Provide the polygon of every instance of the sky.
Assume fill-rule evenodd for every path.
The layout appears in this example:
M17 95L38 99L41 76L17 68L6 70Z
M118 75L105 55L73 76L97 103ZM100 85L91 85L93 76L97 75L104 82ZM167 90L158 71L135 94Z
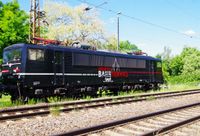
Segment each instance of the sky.
M117 34L117 11L123 14L119 16L120 34L120 40L129 40L130 42L135 44L141 49L149 55L153 56L164 51L164 46L169 47L172 51L172 56L180 53L184 47L195 47L200 49L200 0L53 0L64 4L66 3L72 7L77 6L85 2L90 3L89 6L94 9L94 5L100 5L100 8L95 8L98 10L100 19L104 22L105 29L109 35ZM29 0L18 0L20 7L28 12L30 7ZM45 4L44 0L40 0L41 2L41 8ZM116 11L116 13L113 13L108 10ZM12 0L3 0L3 2L10 1ZM101 4L105 2L107 3L102 5Z

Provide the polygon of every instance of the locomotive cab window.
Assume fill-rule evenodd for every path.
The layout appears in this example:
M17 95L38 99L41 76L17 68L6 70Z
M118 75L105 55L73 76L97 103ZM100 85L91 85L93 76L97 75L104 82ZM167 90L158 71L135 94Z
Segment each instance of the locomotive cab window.
M28 49L28 58L29 60L38 61L44 61L44 50L38 49Z
M21 59L22 49L20 48L16 49L13 49L4 51L3 56L3 63L12 62L16 62L21 61Z

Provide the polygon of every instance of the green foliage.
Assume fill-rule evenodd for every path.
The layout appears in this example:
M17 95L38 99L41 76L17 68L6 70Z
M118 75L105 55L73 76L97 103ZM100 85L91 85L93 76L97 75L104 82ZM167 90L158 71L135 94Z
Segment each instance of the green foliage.
M117 40L115 36L110 36L107 40L107 41L102 47L102 49L111 50L117 50Z
M9 2L5 4L3 4L0 0L0 53L2 56L2 52L4 48L12 44L20 42L26 42L28 35L29 30L27 29L29 28L28 23L28 15L22 10L20 10L19 5L17 1ZM0 57L2 57L1 55Z
M181 57L180 56L176 56L170 61L169 66L169 70L170 68L169 73L170 75L175 76L180 75L182 71L183 67L183 61Z
M182 72L185 74L191 73L196 71L200 69L200 55L195 53L190 55L188 56L187 56L184 58L183 59L184 63Z
M134 44L130 43L127 39L126 41L120 41L120 48L119 46L120 51L125 52L135 51L139 51L138 47Z
M163 60L162 65L162 70L165 82L167 82L168 81L170 77L169 72L170 68L169 70L169 61L165 60Z
M123 41L120 41L119 49L121 52L128 53L126 52L140 51L140 49L134 44L133 44L127 40ZM115 36L112 36L108 38L107 43L106 42L103 46L103 49L112 50L112 51L117 50L117 40Z
M185 47L181 53L180 55L177 55L173 57L170 57L170 54L168 53L167 57L161 55L163 59L163 73L165 80L171 83L186 83L191 82L200 81L200 52L198 49L189 47Z
M158 54L154 57L157 58L161 59L162 58L161 54Z
M62 108L58 106L55 106L50 108L50 113L54 116L59 116L61 111L60 109Z
M176 76L171 76L168 81L173 84L183 83L187 83L200 81L200 70L195 70L197 71L194 71L190 73L180 74L182 75Z
M7 96L3 95L1 99L0 97L0 109L5 107L9 107L13 105L12 104L10 100L10 96Z

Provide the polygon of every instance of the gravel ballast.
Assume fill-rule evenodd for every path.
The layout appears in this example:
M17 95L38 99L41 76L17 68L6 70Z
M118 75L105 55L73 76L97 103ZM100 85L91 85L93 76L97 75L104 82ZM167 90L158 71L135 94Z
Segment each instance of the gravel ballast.
M26 119L15 121L0 122L0 135L3 136L10 136L10 135L14 136L41 135L52 135L61 133L72 130L91 126L116 120L123 119L148 113L166 109L173 108L190 104L200 102L200 94L194 94L190 95L168 98L156 99L145 101L132 103L128 104L124 104L106 107L95 109L77 110L67 113L62 113L58 116L52 115L44 117L41 117Z

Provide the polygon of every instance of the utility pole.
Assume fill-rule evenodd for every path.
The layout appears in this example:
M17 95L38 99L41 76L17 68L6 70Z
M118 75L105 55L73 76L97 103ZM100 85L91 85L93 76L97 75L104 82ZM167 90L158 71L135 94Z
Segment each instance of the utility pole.
M120 42L119 39L119 16L121 13L122 12L118 12L117 15L117 51L119 51Z
M30 28L29 26L30 30L29 37L29 42L35 44L36 44L36 41L33 39L36 37L40 37L40 9L39 0L30 0L30 7L31 5L30 10Z

